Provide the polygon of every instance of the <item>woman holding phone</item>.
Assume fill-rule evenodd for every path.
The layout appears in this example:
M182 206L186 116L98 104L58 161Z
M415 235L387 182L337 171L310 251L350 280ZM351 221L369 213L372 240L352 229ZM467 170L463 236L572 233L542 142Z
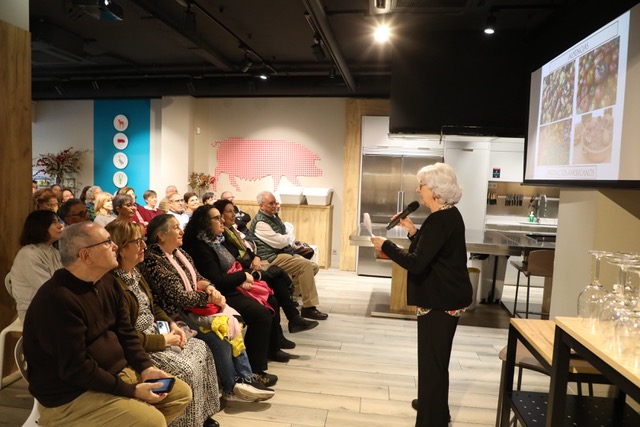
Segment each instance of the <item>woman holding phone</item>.
M203 341L192 339L188 340L184 331L159 307L155 305L148 285L135 267L143 261L146 245L143 239L143 227L138 224L126 221L112 221L106 228L117 247L118 267L111 272L124 294L123 302L125 310L129 313L131 322L137 331L145 349L156 366L165 371L180 378L192 387L193 399L182 414L171 423L172 427L202 426L207 427L218 426L217 422L209 417L220 410L217 374L212 355ZM166 325L168 330L160 331L159 329Z
M449 374L448 369L453 341L459 317L472 302L472 289L466 264L465 226L462 216L455 205L461 199L462 189L458 184L456 174L448 164L437 163L422 168L417 174L418 184L416 191L420 194L422 201L431 211L419 230L408 217L400 220L400 225L407 231L411 243L408 250L403 249L383 237L375 236L371 238L375 250L383 252L393 261L408 271L407 282L407 304L417 306L418 332L418 400L411 403L417 411L416 427L446 427L451 419L448 403Z

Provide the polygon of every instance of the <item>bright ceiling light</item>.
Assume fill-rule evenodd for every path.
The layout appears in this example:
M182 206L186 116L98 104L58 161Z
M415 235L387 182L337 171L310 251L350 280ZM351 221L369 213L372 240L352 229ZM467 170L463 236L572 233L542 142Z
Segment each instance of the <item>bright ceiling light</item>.
M487 21L486 25L484 29L484 33L490 35L495 33L496 17L492 14L487 17Z
M383 24L376 28L376 29L374 33L374 37L377 42L380 43L384 43L388 41L390 37L390 30L388 26Z

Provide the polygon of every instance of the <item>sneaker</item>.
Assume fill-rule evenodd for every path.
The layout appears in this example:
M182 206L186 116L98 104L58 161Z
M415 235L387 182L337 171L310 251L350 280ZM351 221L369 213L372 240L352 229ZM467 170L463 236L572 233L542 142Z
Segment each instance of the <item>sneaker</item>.
M245 403L250 402L254 402L255 400L256 399L241 396L241 395L223 393L221 397L221 399L227 402L243 402ZM234 388L234 393L235 391L235 386Z
M257 373L253 373L253 381L256 381L260 383L266 387L270 387L275 385L278 381L278 377L276 375L265 373L267 372L261 372Z
M255 402L268 400L273 397L275 393L274 390L255 384L254 385L253 380L251 383L241 382L235 384L233 391L234 395L241 399L244 399L244 401L251 401Z
M288 329L290 333L295 333L304 331L312 329L318 326L319 322L312 320L307 320L300 316L291 319L288 324ZM285 347L280 346L284 349Z
M280 348L285 349L293 349L297 346L296 345L293 341L288 340L286 337L282 336L281 336L279 340Z
M316 320L325 320L328 318L328 314L320 312L315 306L311 306L313 307L304 307L301 309L301 313L302 317L308 318Z

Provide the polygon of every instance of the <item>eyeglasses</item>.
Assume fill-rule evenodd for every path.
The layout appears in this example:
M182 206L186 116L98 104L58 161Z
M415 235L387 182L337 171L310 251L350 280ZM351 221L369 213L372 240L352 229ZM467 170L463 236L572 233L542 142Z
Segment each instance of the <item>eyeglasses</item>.
M135 207L135 204L131 203L127 203L121 206L128 208Z
M107 240L96 243L88 246L84 247L84 249L88 249L102 245L104 245L110 247L113 245L113 242L111 238L109 237Z
M181 199L178 199L174 200L170 200L171 203L176 203L185 202Z
M221 215L217 215L215 216L210 216L209 218L212 220L220 221L221 219Z
M144 243L144 238L142 237L135 239L128 242L127 244L134 243L139 247Z
M67 215L68 217L75 216L83 217L87 215L88 213L87 209L76 213Z
M230 201L235 199L235 196L230 196L223 198L226 200L230 200Z

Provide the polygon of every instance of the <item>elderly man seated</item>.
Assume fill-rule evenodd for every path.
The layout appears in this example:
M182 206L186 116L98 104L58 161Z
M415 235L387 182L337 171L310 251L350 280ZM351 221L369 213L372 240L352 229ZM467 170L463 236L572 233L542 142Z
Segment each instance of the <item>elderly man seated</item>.
M178 193L175 193L169 196L169 209L168 213L176 217L182 230L184 229L190 218L185 212L185 204L184 199L182 195Z
M80 199L72 198L63 203L58 210L57 215L63 220L65 224L69 225L83 222L90 221L89 213L85 205Z
M302 305L301 316L317 320L324 320L329 316L325 313L321 312L316 308L319 302L314 276L318 271L317 264L299 255L294 254L292 245L296 237L291 233L287 233L285 225L276 213L277 209L277 202L275 197L271 192L263 191L256 196L260 211L255 216L250 225L249 230L256 246L256 254L262 259L285 270L292 278L296 291L302 294Z
M117 266L116 249L107 230L91 221L69 226L64 230L60 242L60 253L63 266L36 293L26 313L23 332L25 358L28 364L29 390L42 406L39 424L47 426L129 425L150 426L165 426L181 414L192 398L191 390L187 384L176 378L173 389L167 393L153 392L162 384L145 381L171 376L153 365L132 325L121 301L123 296L114 280L114 276L105 274Z

